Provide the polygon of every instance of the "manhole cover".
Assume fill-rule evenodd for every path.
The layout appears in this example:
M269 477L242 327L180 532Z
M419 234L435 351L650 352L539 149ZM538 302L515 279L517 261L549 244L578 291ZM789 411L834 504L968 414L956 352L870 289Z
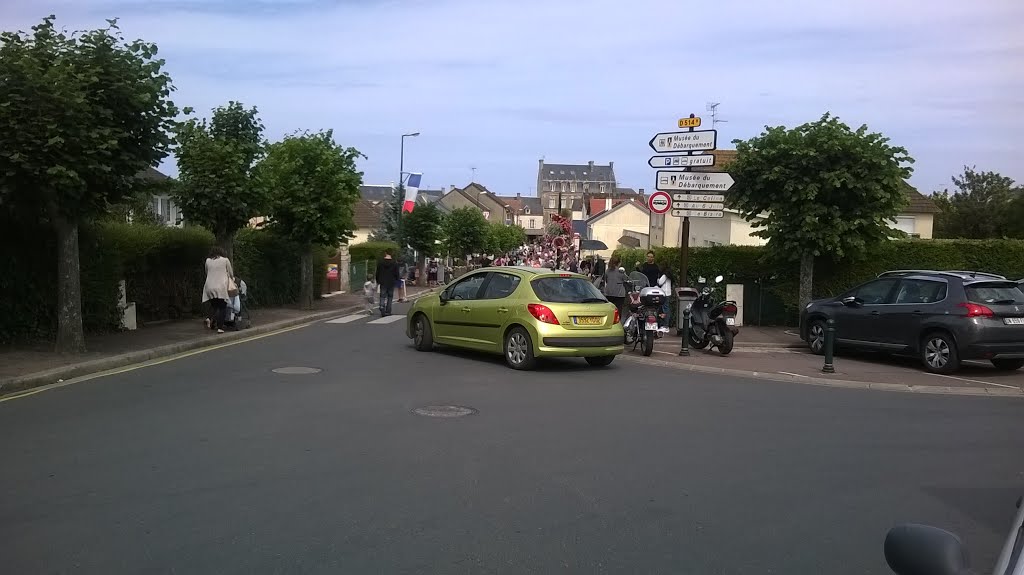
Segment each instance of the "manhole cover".
M451 418L463 417L477 413L477 410L468 407L447 405L435 405L416 408L411 411L415 414L428 417Z
M308 367L284 367L273 369L272 371L279 374L295 375L304 374L312 374L321 372L322 370L318 368Z

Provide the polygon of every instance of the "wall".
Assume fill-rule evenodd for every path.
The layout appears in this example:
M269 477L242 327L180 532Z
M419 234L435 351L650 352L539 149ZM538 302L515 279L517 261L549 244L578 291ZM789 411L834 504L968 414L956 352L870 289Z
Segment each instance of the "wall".
M910 234L914 234L921 239L933 239L934 214L918 214L906 213L899 216L895 228Z
M595 252L605 258L609 258L618 245L618 239L624 235L624 231L628 230L646 235L649 230L649 214L635 205L627 204L595 220L588 225L589 238L602 241L607 245L609 249Z
M754 230L739 214L728 210L722 218L690 218L690 247L707 247L717 245L764 245L767 240L751 235ZM668 247L679 247L681 218L669 215L665 217L664 245Z
M515 222L526 230L542 230L544 227L544 218L543 214L532 214L530 215L519 215L515 216ZM531 221L533 225L531 226Z
M369 241L369 237L373 230L370 228L358 228L353 231L354 237L348 240L347 245L353 245Z

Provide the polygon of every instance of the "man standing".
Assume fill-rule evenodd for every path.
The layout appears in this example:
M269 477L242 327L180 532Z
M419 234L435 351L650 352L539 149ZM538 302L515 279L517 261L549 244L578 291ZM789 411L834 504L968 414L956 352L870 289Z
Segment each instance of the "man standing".
M381 317L391 315L391 311L395 287L400 277L400 272L398 264L392 259L392 251L390 248L385 250L385 254L383 260L379 261L376 269L375 278L380 288L380 295L379 302Z

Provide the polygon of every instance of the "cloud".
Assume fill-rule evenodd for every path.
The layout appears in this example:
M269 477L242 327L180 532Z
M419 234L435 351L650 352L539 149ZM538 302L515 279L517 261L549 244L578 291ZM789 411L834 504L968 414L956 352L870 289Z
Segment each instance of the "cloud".
M564 0L555 3L536 0L258 0L47 0L0 7L0 20L25 29L51 11L68 28L102 27L105 18L117 16L126 35L157 42L177 85L176 102L203 111L232 99L258 106L271 138L298 129L333 128L340 142L358 147L371 158L362 165L369 182L388 182L397 171L399 134L418 130L424 135L406 144L406 163L435 185L466 183L470 164L478 167L477 178L499 193L528 192L535 181L538 157L560 162L613 161L623 186L650 188L647 141L653 133L670 129L678 116L703 112L707 100L721 102L720 142L756 135L764 125L797 125L831 110L851 125L867 124L908 148L917 161L913 183L925 191L942 187L961 165L971 162L1024 181L1018 150L1024 148L1024 71L1023 4L1016 0L989 0L983 10L966 3L877 0L854 2L728 0L706 3L665 0Z

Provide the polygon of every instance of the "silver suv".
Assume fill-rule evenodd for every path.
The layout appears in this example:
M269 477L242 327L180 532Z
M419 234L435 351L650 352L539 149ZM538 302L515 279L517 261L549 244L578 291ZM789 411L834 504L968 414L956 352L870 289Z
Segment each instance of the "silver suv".
M926 370L936 373L951 373L958 369L962 360L975 359L989 360L999 370L1016 370L1024 366L1024 295L1019 282L998 275L966 271L899 270L888 272L839 296L810 302L801 313L801 336L815 353L823 353L826 321L835 320L836 346L919 356Z

